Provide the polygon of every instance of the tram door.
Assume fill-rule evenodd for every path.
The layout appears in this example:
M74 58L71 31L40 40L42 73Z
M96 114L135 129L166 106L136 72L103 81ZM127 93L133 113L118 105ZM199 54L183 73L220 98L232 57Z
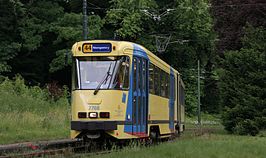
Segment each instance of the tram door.
M147 132L147 115L148 109L147 111L148 103L148 87L147 82L148 70L147 65L148 67L147 61L146 59L138 57L134 57L133 60L133 109L133 117L132 115L133 122L133 126L132 128L133 134L140 135L146 134Z
M170 123L169 124L169 128L172 130L174 130L174 112L175 96L175 78L174 74L171 74L170 77L170 91L169 106L169 119Z

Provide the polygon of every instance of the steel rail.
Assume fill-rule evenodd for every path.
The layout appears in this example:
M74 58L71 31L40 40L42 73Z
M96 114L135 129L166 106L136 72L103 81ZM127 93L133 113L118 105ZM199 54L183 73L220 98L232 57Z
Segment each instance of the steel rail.
M30 142L18 143L14 144L0 145L0 158L5 157L10 154L15 153L31 152L50 151L57 149L63 149L61 148L71 147L81 142L80 140L76 139L63 139L59 140L42 141L34 142Z
M73 157L75 157L97 155L109 154L109 153L121 151L121 149L117 149L113 150L109 149L102 149L92 150L91 145L87 145L82 142L81 140L63 139L62 140L42 141L35 143L29 142L13 144L5 145L0 145L0 158L11 158L26 157L24 158L31 157L38 157L48 155L52 156L53 155L57 156L59 155L63 155L61 156L67 155ZM194 132L193 137L201 136L207 133L213 133L217 131L217 129L213 128L189 128L185 130L189 132ZM176 139L181 139L182 141L182 137L176 137ZM170 138L168 141L171 142L174 140Z

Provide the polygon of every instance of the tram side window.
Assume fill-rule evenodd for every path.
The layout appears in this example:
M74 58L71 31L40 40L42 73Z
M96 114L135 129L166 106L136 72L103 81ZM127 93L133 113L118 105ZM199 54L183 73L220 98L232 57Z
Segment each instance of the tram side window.
M134 72L133 77L134 77L133 82L133 90L135 91L137 89L136 84L137 77L136 79L137 71L137 59L135 58L134 57L133 62L134 67L133 74Z
M78 77L77 72L77 64L76 59L73 59L73 60L72 64L73 62L72 67L72 90L78 89L78 82L77 75Z
M154 83L154 65L151 63L149 63L149 93L154 94L155 94Z
M146 89L146 86L145 88L146 84L146 62L144 59L142 62L142 89Z
M173 93L174 97L173 95L174 100L176 100L176 77L175 80L172 82L174 82L173 85L173 89L174 95Z
M168 92L170 98L171 90L171 85L172 87L171 82L171 77L172 76L168 75L168 80L169 82L168 83L169 85Z
M129 57L124 57L122 58L121 58L117 73L114 82L113 80L113 85L115 85L115 89L127 89L129 86Z
M165 90L166 98L169 98L169 90L170 92L169 88L170 80L169 81L170 78L168 73L165 73Z
M142 72L141 68L142 64L142 60L140 59L138 59L138 75L139 73L138 78L138 88L141 89L142 85L142 81L141 83L142 79L142 75L139 74L143 74L140 72Z
M123 84L123 88L129 88L129 67L130 69L129 61L129 57L126 57L126 61L123 63L122 64L124 67L124 72L123 75L124 73Z
M164 83L164 87L165 93L164 97L167 98L169 98L168 94L169 96L169 74L165 72L164 73L164 78L165 76Z
M159 68L155 66L154 79L155 83L154 81L155 95L161 96L160 95L160 69Z
M184 87L182 87L182 94L183 98L182 96L182 103L184 107L185 105L185 94Z
M180 84L179 91L179 96L180 104L184 106L185 104L185 95L183 85L182 87L181 83L178 84Z
M165 83L166 85L165 80L165 72L161 70L160 73L161 89L161 96L164 97L166 96L165 89Z

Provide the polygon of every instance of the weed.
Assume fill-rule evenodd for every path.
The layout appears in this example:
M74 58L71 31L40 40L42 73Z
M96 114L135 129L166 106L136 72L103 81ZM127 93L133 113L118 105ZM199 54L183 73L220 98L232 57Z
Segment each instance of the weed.
M69 130L70 114L69 115L70 108L69 104L65 95L64 95L56 100L49 98L49 94L47 89L42 89L36 86L34 87L29 87L24 84L24 80L20 77L17 77L14 81L6 79L0 85L0 101L2 104L0 107L0 144L12 143L16 142L27 141L33 141L37 140L46 139L66 138L69 134Z
M156 146L152 146L147 148L142 146L135 146L135 145L124 148L121 152L119 152L103 155L95 155L92 157L99 158L97 157L106 158L118 158L122 157L133 158L137 157L148 158L181 158L222 158L226 157L237 158L248 158L252 157L257 158L264 158L266 154L265 148L266 148L266 137L251 137L245 136L225 135L215 134L209 133L209 134L196 137L192 137L180 140L180 138L173 142L162 143Z

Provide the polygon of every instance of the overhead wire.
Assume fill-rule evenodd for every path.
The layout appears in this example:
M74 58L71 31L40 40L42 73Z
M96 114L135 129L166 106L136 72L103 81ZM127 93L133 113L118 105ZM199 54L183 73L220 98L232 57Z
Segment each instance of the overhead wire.
M218 8L233 7L237 7L241 6L241 7L245 6L243 7L252 6L266 6L266 3L247 3L245 4L233 4L217 5L208 5L208 8ZM90 2L87 2L91 5L95 7L86 7L90 9L101 10L129 10L125 8L107 8L101 7L97 5ZM150 8L145 8L141 7L143 8L138 8L138 9L142 10L146 9L147 10ZM170 7L170 10L177 10L172 8L173 9L171 9ZM161 10L168 10L166 9L158 9ZM181 7L184 8L190 8L188 7ZM165 6L164 8L166 8Z
M241 7L258 6L266 6L266 3L248 3L244 4L232 4L216 5L209 5L206 7L211 8L219 8L236 7ZM120 11L127 10L129 9L121 8L104 8L90 2L87 2L91 5L95 7L87 7L88 9L103 10L107 10ZM185 43L193 41L203 41L201 40L182 39L177 39L174 41L169 42L169 44L176 43L182 44ZM145 13L151 8L138 8ZM219 41L222 39L214 39L212 40L207 40L210 41ZM170 11L176 10L178 9L167 9L165 10ZM181 7L184 8L190 8L188 7ZM159 9L159 11L163 10L164 9Z
M247 3L245 4L232 4L218 5L212 5L209 7L214 8L218 8L227 7L231 7L246 6L266 6L266 3L255 3L257 4L253 3Z
M97 9L103 9L97 5L87 1L87 3L93 6L97 7Z

